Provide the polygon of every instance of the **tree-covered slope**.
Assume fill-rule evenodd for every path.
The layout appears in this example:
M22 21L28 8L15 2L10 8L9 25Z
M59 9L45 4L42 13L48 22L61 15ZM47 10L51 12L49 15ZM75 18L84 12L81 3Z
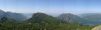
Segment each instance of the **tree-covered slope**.
M37 28L34 30L39 30L37 29L44 30L78 30L76 29L82 30L86 30L86 29L90 30L90 28L92 27L88 26L81 25L77 23L64 23L64 19L63 22L61 19L61 21L58 19L46 14L42 13L37 13L33 14L32 18L27 21L29 25L30 24L36 25Z
M8 20L13 20L13 19L10 19L6 17L3 18L1 20L4 20L0 23L0 30L90 30L91 28L90 26L85 26L85 25L82 25L78 23L68 23L68 22L66 22L64 23L64 21L60 20L52 16L43 13L34 13L33 16L30 19L24 21L24 22L21 22L21 23L15 23L15 21L8 21ZM6 21L7 20L7 21ZM3 23L2 23L3 22Z

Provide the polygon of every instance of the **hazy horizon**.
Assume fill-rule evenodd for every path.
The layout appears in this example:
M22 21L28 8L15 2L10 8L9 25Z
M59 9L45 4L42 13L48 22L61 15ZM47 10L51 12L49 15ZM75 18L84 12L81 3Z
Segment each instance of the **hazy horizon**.
M0 9L4 10L5 11L15 12L20 13L33 13L38 12L51 13L60 13L58 14L65 13L71 13L75 14L88 13L101 13L101 8L100 10L101 6L100 2L101 3L100 1L101 1L101 0L4 0L0 0Z

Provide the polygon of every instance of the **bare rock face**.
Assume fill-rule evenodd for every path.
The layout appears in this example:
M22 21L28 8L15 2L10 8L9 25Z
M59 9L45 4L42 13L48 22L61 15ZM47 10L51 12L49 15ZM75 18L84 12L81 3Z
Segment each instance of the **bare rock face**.
M70 23L78 22L82 23L80 22L84 21L84 19L76 15L69 13L66 13L62 14L59 16L57 18Z
M94 30L101 30L101 25L100 25L98 26L97 26L91 29Z

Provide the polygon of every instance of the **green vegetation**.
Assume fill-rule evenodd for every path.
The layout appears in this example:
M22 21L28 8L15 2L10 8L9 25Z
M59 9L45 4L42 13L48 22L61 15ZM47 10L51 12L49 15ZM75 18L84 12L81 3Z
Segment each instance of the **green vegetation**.
M56 18L43 13L36 13L32 16L33 17L23 22L17 23L19 22L14 21L13 19L9 19L6 17L5 17L0 20L4 20L0 23L0 30L91 30L92 27L90 26L83 25L76 23L70 23L63 21L59 20ZM10 20L10 21L9 22L9 20ZM11 20L12 20L12 21L11 22Z

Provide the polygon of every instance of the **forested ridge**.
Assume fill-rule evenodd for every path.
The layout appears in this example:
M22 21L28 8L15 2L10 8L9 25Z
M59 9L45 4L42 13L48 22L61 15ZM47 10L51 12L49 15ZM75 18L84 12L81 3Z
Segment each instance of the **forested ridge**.
M91 30L92 26L79 24L78 22L72 22L74 23L67 22L61 19L59 19L50 15L48 15L44 13L34 13L31 18L24 20L26 21L18 22L14 19L7 17L6 16L1 18L0 23L0 30Z

